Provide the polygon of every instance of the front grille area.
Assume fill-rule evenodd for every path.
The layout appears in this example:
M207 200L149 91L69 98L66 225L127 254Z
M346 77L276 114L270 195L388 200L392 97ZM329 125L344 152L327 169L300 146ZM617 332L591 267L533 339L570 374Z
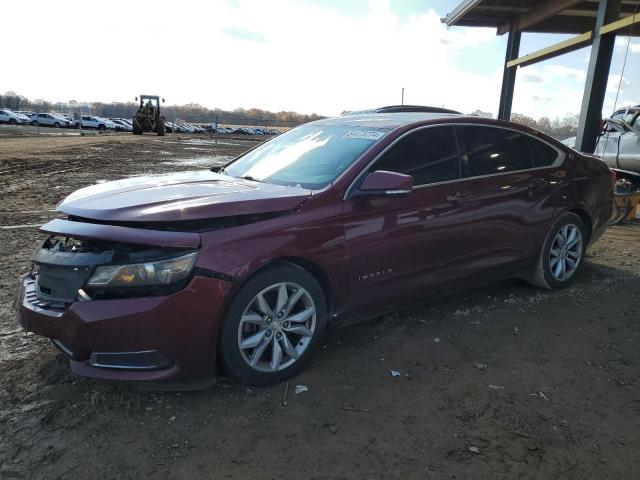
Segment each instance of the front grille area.
M39 297L37 293L37 283L35 279L30 279L25 282L24 301L25 303L30 309L53 316L61 316L65 310L65 305L61 303L49 301Z
M38 269L36 294L39 299L51 303L60 303L62 304L71 303L77 300L78 290L84 286L93 271L93 267L62 266L56 265L39 264Z

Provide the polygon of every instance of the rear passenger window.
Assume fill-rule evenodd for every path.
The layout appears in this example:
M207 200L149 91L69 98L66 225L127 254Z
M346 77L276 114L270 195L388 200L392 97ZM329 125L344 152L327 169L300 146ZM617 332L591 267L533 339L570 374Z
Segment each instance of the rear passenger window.
M551 166L558 159L559 153L557 150L546 144L540 141L536 140L532 138L528 138L532 149L533 163L534 167L542 167Z
M468 163L468 176L478 176L522 170L532 168L532 159L529 144L525 135L513 130L481 126L459 126L457 131L461 147L461 154Z
M404 137L391 147L374 166L371 170L383 170L412 175L416 186L453 180L460 178L460 164L453 127L447 126L445 127L432 127L419 130Z

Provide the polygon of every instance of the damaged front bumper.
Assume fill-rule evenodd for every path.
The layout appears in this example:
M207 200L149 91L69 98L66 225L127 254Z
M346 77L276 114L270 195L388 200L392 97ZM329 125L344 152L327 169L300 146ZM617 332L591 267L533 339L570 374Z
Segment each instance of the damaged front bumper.
M73 300L55 301L56 293L40 289L37 271L22 276L19 296L16 303L18 323L26 330L52 339L58 348L69 355L72 372L80 375L111 380L165 382L179 382L205 379L215 374L217 335L223 313L232 285L228 278L221 278L197 268L179 290L156 296L137 296L128 298L96 299L81 294ZM99 225L95 232L90 225L58 220L55 229L46 225L42 230L50 233L84 238L125 242L131 239L129 228ZM166 236L168 232L134 231L132 236L138 244L157 247L192 248L199 245L191 235L178 234ZM71 269L88 267L71 264Z
M71 370L78 375L104 379L132 381L187 381L205 379L215 374L217 333L231 284L227 281L195 276L183 290L167 296L109 300L78 301L65 308L57 308L42 302L36 295L36 278L27 273L22 280L22 290L17 311L17 321L26 330L54 340L58 347L69 355Z

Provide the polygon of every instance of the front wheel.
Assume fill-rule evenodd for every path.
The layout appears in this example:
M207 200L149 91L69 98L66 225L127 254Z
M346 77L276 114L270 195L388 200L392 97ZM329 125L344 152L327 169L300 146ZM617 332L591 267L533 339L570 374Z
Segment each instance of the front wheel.
M219 341L219 349L223 366L228 375L245 384L257 386L264 386L282 381L298 373L304 366L321 340L326 329L327 311L324 292L313 276L303 269L294 265L280 264L259 272L243 286L233 299L224 318Z
M588 237L584 223L580 217L573 213L567 213L558 219L550 229L544 244L534 272L529 281L534 285L547 289L556 289L568 287L574 280L584 261Z
M11 125L16 125L17 123L16 119L12 118L10 118L8 123Z

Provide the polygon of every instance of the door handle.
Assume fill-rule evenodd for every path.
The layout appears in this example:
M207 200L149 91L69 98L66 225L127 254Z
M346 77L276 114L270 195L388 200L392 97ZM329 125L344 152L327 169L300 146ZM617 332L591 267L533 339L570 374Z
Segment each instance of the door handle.
M446 196L446 200L452 202L461 202L469 200L471 196L469 192L463 191L458 191L449 194Z

